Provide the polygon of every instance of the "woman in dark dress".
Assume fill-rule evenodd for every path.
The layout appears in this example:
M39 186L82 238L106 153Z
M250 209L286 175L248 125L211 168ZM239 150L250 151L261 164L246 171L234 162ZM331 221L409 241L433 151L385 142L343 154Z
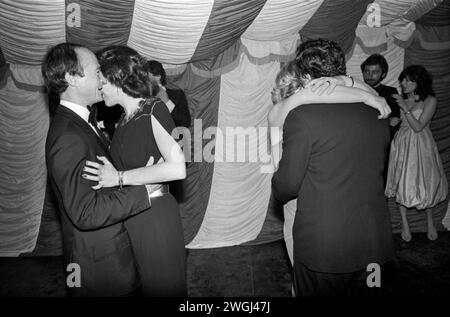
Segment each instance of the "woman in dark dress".
M129 233L141 277L143 296L187 296L186 275L186 263L183 232L177 203L167 188L166 182L185 178L186 173L184 157L180 148L171 135L175 125L167 108L161 100L151 97L159 86L150 79L144 67L146 60L131 48L123 46L114 46L105 49L98 54L103 79L102 94L106 105L110 107L119 103L125 111L116 129L110 148L114 166L103 157L98 157L103 164L88 161L85 171L94 175L86 174L86 178L99 182L95 188L146 184L150 194L151 208L126 220L125 225Z

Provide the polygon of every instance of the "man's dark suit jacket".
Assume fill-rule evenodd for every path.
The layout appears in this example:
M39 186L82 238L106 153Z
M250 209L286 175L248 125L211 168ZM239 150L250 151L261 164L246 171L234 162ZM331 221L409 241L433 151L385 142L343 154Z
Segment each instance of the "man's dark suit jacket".
M145 186L126 187L121 190L114 188L106 188L96 191L90 187L96 184L81 177L86 160L97 161L96 155L105 156L112 162L107 146L96 134L89 124L68 108L60 105L57 109L49 130L46 143L46 154L47 166L52 187L58 202L61 215L65 264L76 263L80 265L81 271L81 288L68 288L69 295L76 296L117 296L129 294L138 286L139 281L134 258L128 235L121 221L150 207L148 196Z
M174 104L175 108L172 110L171 115L175 123L176 127L182 127L189 128L191 124L191 118L186 97L183 91L179 89L172 89L166 88L166 91L169 98ZM169 182L170 193L174 196L178 203L181 203L184 199L184 185L183 187L184 180L177 180Z
M191 123L191 119L187 100L185 95L183 91L178 89L172 89L166 88L166 91L169 98L174 104L175 108L172 110L171 115L175 123L176 127L184 127L189 128Z
M283 203L298 197L297 210L293 228L294 248L294 263L303 263L312 271L335 273L349 273L365 269L370 262L381 264L393 258L393 251L390 218L384 193L382 173L386 149L389 139L389 130L386 120L377 120L378 112L361 103L351 104L327 104L305 105L296 108L289 113L284 124L282 157L279 164L279 168L272 179L272 188L274 197Z
M393 96L394 95L398 94L397 90L393 87L380 84L374 88L380 96L384 98L391 109L391 113L390 113L389 117L395 117L400 118L400 110L399 106L397 102ZM400 125L399 123L396 127L390 127L391 133L391 140L398 129Z

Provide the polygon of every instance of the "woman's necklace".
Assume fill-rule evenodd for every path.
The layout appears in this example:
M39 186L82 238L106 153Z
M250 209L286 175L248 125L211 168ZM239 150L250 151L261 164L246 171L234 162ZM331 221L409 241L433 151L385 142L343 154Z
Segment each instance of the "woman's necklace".
M140 104L131 112L130 113L129 115L125 115L124 122L125 123L129 122L142 107L142 103L138 103Z

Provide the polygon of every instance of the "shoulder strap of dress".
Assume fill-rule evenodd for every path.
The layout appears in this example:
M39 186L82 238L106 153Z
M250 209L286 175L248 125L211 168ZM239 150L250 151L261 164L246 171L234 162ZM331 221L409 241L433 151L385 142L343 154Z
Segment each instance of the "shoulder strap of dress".
M157 102L155 101L157 101L156 98L154 98L150 101L151 103L151 107L150 114L153 115L153 111L155 106Z

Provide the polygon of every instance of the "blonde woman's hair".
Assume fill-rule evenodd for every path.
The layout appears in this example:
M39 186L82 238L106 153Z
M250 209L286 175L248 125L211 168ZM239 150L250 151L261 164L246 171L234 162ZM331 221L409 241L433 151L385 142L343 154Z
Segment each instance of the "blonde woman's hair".
M301 75L295 61L292 61L287 64L283 66L276 77L275 82L275 86L271 92L272 98L272 102L275 104L287 98L299 90L304 87L306 79L305 77Z

